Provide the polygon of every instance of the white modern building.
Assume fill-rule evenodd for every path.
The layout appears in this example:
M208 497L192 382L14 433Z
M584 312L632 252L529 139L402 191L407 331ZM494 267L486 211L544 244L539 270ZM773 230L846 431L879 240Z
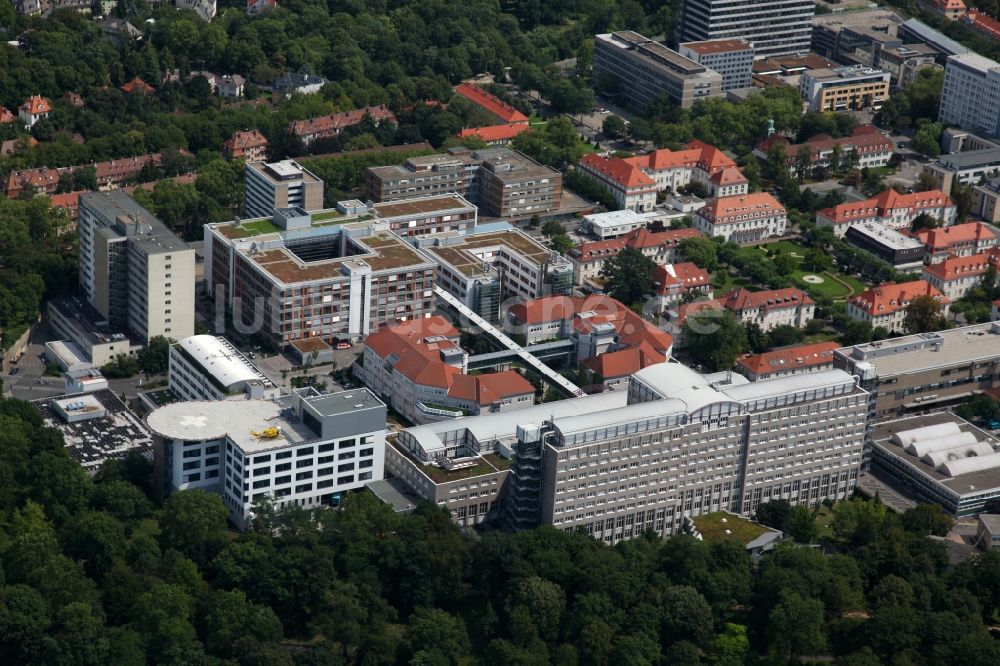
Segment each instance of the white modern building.
M638 537L649 528L664 536L680 533L684 518L717 511L752 515L760 503L779 498L810 507L824 500L850 497L861 469L865 435L868 395L846 371L833 370L753 382L733 373L702 375L676 362L650 366L632 376L625 400L622 391L549 403L510 414L467 418L404 430L388 453L390 469L422 497L452 510L456 521L468 525L470 505L479 523L482 508L515 530L548 524L567 531L580 529L609 544ZM464 471L479 464L477 475Z
M308 388L276 400L244 400L179 402L160 407L149 415L147 423L154 436L154 480L167 492L196 488L220 494L230 511L230 521L240 529L247 529L253 517L254 502L268 497L278 509L292 505L309 508L338 504L344 493L364 487L370 481L383 478L386 406L364 388L323 395Z
M970 130L981 131L990 136L996 137L1000 132L1000 63L972 52L950 56L947 60L938 116L940 122L950 125L957 125Z
M810 52L812 29L811 21L815 12L815 3L811 0L744 0L737 2L730 0L684 0L678 28L680 42L739 38L753 44L757 58Z
M677 49L680 54L721 74L723 78L722 91L749 88L752 83L752 67L755 53L754 46L744 39L715 39L706 41L681 43Z
M112 327L126 328L143 343L159 334L176 340L194 334L195 284L195 251L178 237L159 220L122 190L81 194L78 221L80 287L85 298Z
M278 398L279 390L269 378L252 364L248 359L225 338L208 335L194 335L181 340L171 346L169 352L168 387L179 399L189 401L239 399L247 398L258 399Z
M648 216L639 213L629 208L621 210L584 215L581 227L585 228L592 235L602 240L623 236L636 229L645 227L649 220Z
M270 163L256 162L246 164L244 168L245 202L244 206L247 217L264 217L271 216L275 209L300 208L306 211L314 211L323 209L323 181L298 163L290 160Z

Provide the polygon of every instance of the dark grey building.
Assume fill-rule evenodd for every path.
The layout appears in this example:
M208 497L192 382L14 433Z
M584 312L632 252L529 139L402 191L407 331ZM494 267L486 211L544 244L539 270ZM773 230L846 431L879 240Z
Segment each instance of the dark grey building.
M923 264L925 245L919 240L902 234L882 224L870 223L850 224L843 239L848 244L871 253L890 264L898 271L919 271Z

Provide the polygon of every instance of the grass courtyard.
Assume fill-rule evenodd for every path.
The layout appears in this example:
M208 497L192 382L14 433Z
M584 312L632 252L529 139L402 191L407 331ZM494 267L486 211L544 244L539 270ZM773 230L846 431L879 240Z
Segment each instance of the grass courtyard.
M744 545L752 541L766 532L766 528L733 514L722 512L716 512L693 517L693 521L705 541L709 543L727 540L732 540Z
M829 271L818 273L803 269L801 265L803 261L808 248L792 241L784 240L751 249L759 255L762 261L769 261L776 253L790 256L796 262L796 269L791 273L791 277L797 281L805 284L805 290L814 297L824 296L836 300L846 300L868 288L867 284L852 275L847 275L834 271Z

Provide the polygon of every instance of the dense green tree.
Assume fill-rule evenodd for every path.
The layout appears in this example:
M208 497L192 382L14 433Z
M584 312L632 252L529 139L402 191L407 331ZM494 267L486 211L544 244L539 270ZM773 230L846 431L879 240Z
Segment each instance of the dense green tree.
M786 529L792 536L796 542L803 543L810 543L816 538L818 531L815 518L812 512L805 505L797 505L791 508L786 524Z
M748 347L746 331L730 311L701 310L688 316L684 329L684 336L688 346L688 350L692 357L712 370L720 371L731 368L739 356L744 353Z
M161 521L161 540L164 547L174 548L200 564L206 564L221 548L224 543L228 511L218 495L199 490L186 490L172 494L165 504Z
M947 323L941 303L931 295L920 295L913 298L907 306L905 311L904 324L907 331L911 333L922 333L940 330L947 327Z
M655 265L651 259L638 250L631 248L625 248L621 252L605 261L600 272L600 277L603 282L606 293L623 303L630 306L639 303L642 298L651 288L651 277Z
M144 372L148 374L165 374L167 370L170 345L171 341L164 336L160 335L151 337L144 349L138 353L137 358L139 368Z
M711 239L699 236L689 238L685 238L681 243L679 248L682 255L686 261L689 261L710 272L717 270L719 262L717 254L716 245Z

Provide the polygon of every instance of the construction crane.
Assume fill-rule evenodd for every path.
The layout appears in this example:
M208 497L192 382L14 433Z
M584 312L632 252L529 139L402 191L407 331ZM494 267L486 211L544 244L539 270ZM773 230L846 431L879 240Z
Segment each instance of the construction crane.
M271 426L258 431L251 431L252 436L258 439L273 439L278 437L282 434L280 428Z

